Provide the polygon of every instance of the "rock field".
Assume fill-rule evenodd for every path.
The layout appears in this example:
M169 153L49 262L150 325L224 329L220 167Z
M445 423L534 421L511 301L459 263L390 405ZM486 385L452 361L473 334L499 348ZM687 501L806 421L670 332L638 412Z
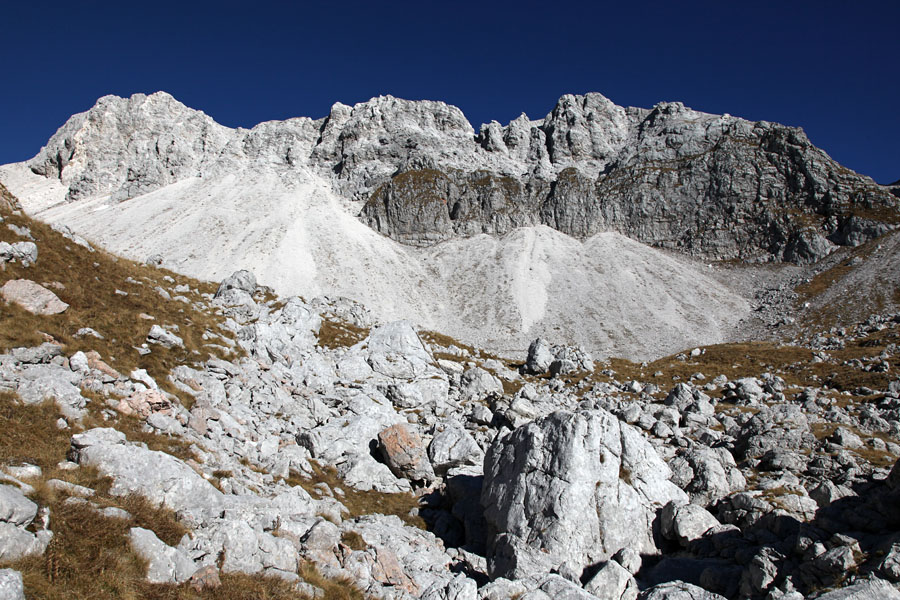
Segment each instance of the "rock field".
M74 509L118 526L120 550L140 561L146 598L164 588L186 594L220 593L243 577L282 582L289 597L334 597L335 589L382 598L472 599L895 598L900 577L900 384L893 372L900 331L900 313L874 315L853 327L826 330L802 348L760 343L701 347L650 363L595 360L583 349L536 339L521 362L498 357L403 321L377 322L363 306L345 299L278 297L242 270L212 287L84 247L13 210L4 212L6 240L28 233L37 251L12 255L4 269L5 290L15 282L50 302L6 304L0 374L4 415L41 411L60 446L55 460L27 447L0 445L0 590L10 598L53 597L28 592L46 589L72 531L56 524ZM155 299L157 314L140 313L137 337L123 340L137 364L90 349L122 333L86 319L74 287L93 285L51 264L58 251L77 261L108 261L135 275L97 285L91 301ZM166 529L139 510L167 511ZM15 344L35 334L41 343Z
M162 94L107 98L67 122L31 162L1 167L0 228L0 600L76 598L542 600L900 600L900 314L897 194L837 165L794 128L699 113L669 102L648 110L617 107L598 94L564 97L544 120L486 124L477 134L459 110L444 104L380 98L352 107L337 104L324 120L294 119L234 131Z

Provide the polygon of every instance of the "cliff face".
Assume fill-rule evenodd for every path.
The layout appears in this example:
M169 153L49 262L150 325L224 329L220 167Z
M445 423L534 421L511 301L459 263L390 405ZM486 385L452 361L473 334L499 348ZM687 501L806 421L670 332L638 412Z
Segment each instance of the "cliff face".
M710 259L813 262L840 245L857 245L900 224L900 201L890 189L840 166L810 142L801 129L696 112L678 103L661 103L650 110L618 107L600 94L564 96L544 119L532 122L524 115L504 126L494 122L482 126L477 135L460 110L442 103L379 97L352 107L336 103L326 118L263 123L250 130L226 128L163 93L129 98L104 97L89 111L72 117L30 163L31 170L66 184L69 200L108 195L112 201L129 199L183 179L261 170L276 172L289 187L311 171L327 177L341 196L361 204L360 218L373 229L404 243L419 246L477 233L502 234L522 226L544 224L578 239L613 230L641 242Z
M642 242L713 259L813 261L825 256L837 245L856 245L881 234L899 222L896 200L886 188L839 165L810 143L802 130L765 122L753 123L736 118L698 113L678 103L660 104L650 111L618 108L598 96L565 97L544 120L527 125L521 119L504 128L495 123L483 127L475 142L495 161L485 160L478 170L402 171L374 192L362 213L369 225L401 241L419 243L480 232L501 233L524 224L543 224L582 239L602 231L616 231ZM517 159L519 169L502 169L503 159ZM530 141L525 160L519 151L523 140Z

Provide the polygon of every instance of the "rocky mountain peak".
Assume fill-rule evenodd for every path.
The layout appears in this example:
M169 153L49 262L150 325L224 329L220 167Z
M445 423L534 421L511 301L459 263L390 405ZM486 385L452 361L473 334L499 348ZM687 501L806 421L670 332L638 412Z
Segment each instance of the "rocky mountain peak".
M60 179L70 200L107 195L114 201L135 197L189 177L275 168L285 183L304 181L312 171L330 180L338 194L364 205L360 218L380 232L408 244L421 245L475 233L502 234L521 226L543 224L580 239L611 230L648 244L713 259L816 261L840 245L856 245L899 224L898 201L891 191L843 167L812 145L802 130L763 121L756 122L695 111L678 102L662 102L650 109L623 108L598 93L563 96L543 120L531 121L525 114L502 127L497 121L482 125L477 135L460 109L436 101L410 101L384 95L352 106L335 104L326 118L267 122L249 130L224 128L202 112L188 108L164 92L127 98L104 97L89 111L72 117L29 164L35 173Z
M67 197L72 200L109 194L115 200L130 198L185 178L197 176L205 165L224 147L230 130L216 123L201 111L190 109L165 92L158 92L150 95L136 94L127 99L114 96L104 96L91 109L70 118L29 163L35 173L59 179L68 189ZM109 168L117 164L124 168Z

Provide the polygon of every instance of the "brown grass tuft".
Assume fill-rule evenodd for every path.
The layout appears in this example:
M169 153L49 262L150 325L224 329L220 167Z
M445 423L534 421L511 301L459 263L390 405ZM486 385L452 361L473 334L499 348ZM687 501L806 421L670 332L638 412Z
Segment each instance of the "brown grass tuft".
M329 349L348 348L364 340L369 334L369 329L360 327L347 322L328 319L323 319L318 335L318 346Z
M358 533L354 531L344 531L341 536L341 542L352 550L365 550L368 546L362 536Z

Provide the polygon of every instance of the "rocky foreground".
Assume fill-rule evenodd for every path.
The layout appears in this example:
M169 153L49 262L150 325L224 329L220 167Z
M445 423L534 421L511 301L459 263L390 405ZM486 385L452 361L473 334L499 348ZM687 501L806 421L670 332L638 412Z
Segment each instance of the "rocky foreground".
M0 256L3 266L0 373L0 598L115 597L368 597L443 600L581 598L664 600L900 598L900 382L894 374L900 314L875 315L854 327L824 331L804 347L750 344L699 347L652 363L598 362L583 350L536 339L522 364L502 359L405 322L377 323L363 306L345 299L278 297L242 270L215 287L107 255L65 229L56 231L22 216L13 198L3 195Z

